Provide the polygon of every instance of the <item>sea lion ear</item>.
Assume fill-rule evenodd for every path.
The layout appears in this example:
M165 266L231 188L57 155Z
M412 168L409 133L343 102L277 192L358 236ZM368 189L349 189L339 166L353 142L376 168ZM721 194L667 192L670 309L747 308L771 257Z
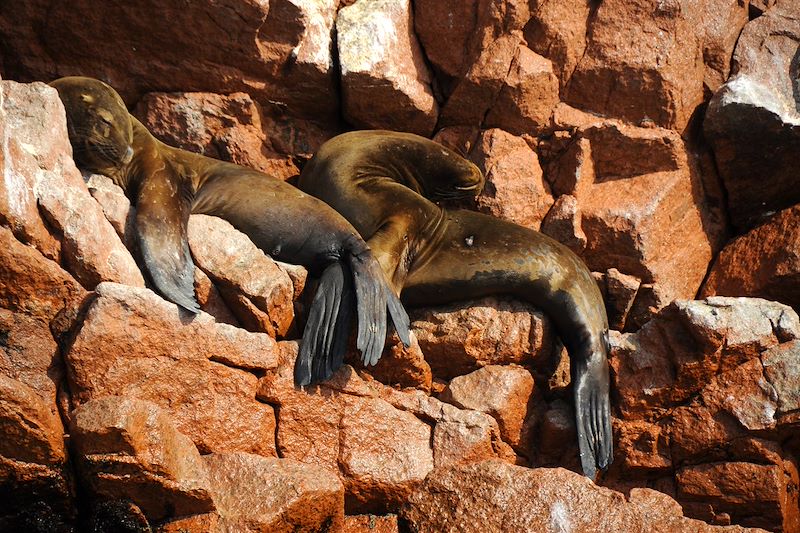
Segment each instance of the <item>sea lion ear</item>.
M156 172L146 173L147 177L139 189L135 222L137 239L147 271L157 291L165 298L192 313L198 313L200 309L194 294L194 266L188 244L187 228L191 205L191 198L180 192L181 183L168 166Z
M91 94L83 93L81 95L81 100L86 103L88 104L92 104L95 102L95 98Z

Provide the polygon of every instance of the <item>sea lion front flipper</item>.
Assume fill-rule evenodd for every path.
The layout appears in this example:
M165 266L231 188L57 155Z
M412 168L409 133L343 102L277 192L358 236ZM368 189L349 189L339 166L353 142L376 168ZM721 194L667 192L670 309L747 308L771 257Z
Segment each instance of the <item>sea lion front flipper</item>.
M187 228L191 205L191 195L184 188L170 166L162 160L158 169L147 169L137 195L135 225L137 239L147 271L158 292L167 299L192 313L198 313L200 309L194 294L194 266L188 245Z
M597 469L604 470L610 465L613 459L613 441L608 390L609 379L607 362L604 357L602 361L590 360L587 365L579 364L575 372L574 401L580 458L584 475L594 480L597 473Z

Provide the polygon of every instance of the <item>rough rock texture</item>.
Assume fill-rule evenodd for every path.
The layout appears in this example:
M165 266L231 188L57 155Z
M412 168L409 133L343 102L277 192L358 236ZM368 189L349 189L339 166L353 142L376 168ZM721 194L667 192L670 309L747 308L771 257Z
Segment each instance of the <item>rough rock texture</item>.
M794 206L775 215L763 224L730 242L720 253L711 269L702 291L702 295L743 296L761 297L791 305L796 310L800 309L800 206Z
M710 101L704 123L705 133L713 148L718 169L728 195L728 207L732 223L740 230L748 229L774 212L800 202L800 192L796 186L796 175L791 169L800 147L800 95L797 88L797 54L800 47L800 4L785 0L778 3L763 16L748 24L739 38L733 58L732 77L721 87Z
M71 442L75 448L80 474L84 483L97 498L110 500L123 499L132 501L152 520L159 520L169 516L201 513L214 509L208 474L199 453L190 438L178 432L169 416L154 403L117 396L108 396L87 402L74 411L70 430Z
M607 479L612 486L632 487L642 478L655 479L672 489L687 515L716 523L733 523L783 531L795 531L800 525L797 495L798 471L795 457L799 446L796 431L798 408L796 390L798 375L796 359L800 324L797 314L789 307L759 299L714 297L703 301L674 302L637 333L612 337L613 388L619 399L620 418L616 425L619 442L616 459ZM620 453L624 449L633 449L636 453Z
M702 532L725 531L736 532L749 531L739 527L724 528L708 526L702 522L683 517L679 507L667 497L646 489L638 489L627 501L623 494L595 485L583 477L563 469L527 469L496 461L487 461L436 470L413 495L400 514L415 531L441 531L456 530L465 532L550 531Z
M208 470L212 495L219 515L214 531L239 531L272 533L302 531L337 531L342 525L344 490L342 484L332 471L306 465L291 459L268 458L245 453L215 453L202 458Z
M211 317L202 313L193 317L147 290L106 283L96 287L97 297L88 308L81 329L65 354L73 403L77 406L92 399L113 394L150 401L165 409L174 420L179 431L190 437L202 453L243 451L275 456L275 416L271 407L255 400L257 379L253 374L232 367L266 369L275 368L278 348L274 340L264 334L251 333L225 324L216 324Z
M337 103L333 80L334 72L330 49L336 2L329 0L311 3L288 0L268 3L258 0L203 1L189 4L179 1L162 2L154 0L136 6L96 5L92 2L54 6L43 0L26 3L23 10L5 4L0 11L0 24L6 37L2 55L4 68L15 78L26 81L33 79L49 80L65 75L87 75L110 81L128 101L135 101L141 94L154 90L208 91L224 94L240 91L249 92L257 101L268 102L314 119L336 116ZM116 36L112 43L107 42L110 31Z
M418 42L413 30L411 0L362 0L342 9L337 17L336 26L345 119L356 127L378 129L391 129L410 132L428 136L432 133L437 120L438 108L430 87L431 79Z

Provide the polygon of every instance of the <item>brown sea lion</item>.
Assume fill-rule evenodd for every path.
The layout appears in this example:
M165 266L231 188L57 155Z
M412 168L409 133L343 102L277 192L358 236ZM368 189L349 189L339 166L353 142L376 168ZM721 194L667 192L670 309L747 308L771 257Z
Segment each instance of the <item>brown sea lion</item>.
M408 318L396 295L390 290L380 267L362 238L346 220L323 202L278 179L250 169L168 146L154 138L140 122L129 114L119 95L109 86L98 80L81 77L66 77L52 82L65 106L69 133L76 163L80 168L109 176L121 187L136 206L135 231L146 269L156 289L168 299L193 313L200 311L193 292L194 265L188 248L187 225L190 212L214 215L225 219L249 236L256 245L276 259L306 266L312 273L321 272L320 282L312 302L295 371L295 382L304 385L326 379L341 365L346 350L352 313L357 312L358 330L356 344L366 364L375 364L381 355L387 330L387 310L402 341L409 344Z
M471 211L442 209L425 197L436 200L477 194L483 185L483 177L478 168L449 149L417 135L385 131L355 131L328 140L303 169L297 186L323 200L347 218L367 241L396 291L407 305L433 305L497 294L506 294L525 300L545 311L552 320L571 358L578 439L583 472L594 479L597 468L605 469L613 459L609 401L609 373L607 359L607 319L602 296L587 267L572 251L549 237L516 224Z

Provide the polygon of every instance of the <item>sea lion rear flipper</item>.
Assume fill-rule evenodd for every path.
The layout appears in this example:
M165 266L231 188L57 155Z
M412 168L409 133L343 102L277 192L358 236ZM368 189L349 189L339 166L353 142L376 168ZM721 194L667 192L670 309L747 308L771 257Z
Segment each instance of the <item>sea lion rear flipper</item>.
M187 228L191 204L188 194L183 190L180 182L168 166L147 174L147 178L141 185L137 198L135 226L137 239L147 271L158 292L167 299L192 313L198 313L200 309L194 294L194 266L188 245Z
M608 370L605 358L594 366L591 360L587 366L581 364L576 371L574 388L575 410L579 449L581 463L584 474L591 479L596 479L597 469L604 470L610 465L613 459L613 442L611 424L611 418L608 393Z
M331 264L324 270L314 297L304 331L299 355L295 365L294 374L295 382L299 387L328 379L342 363L347 346L350 320L354 305L354 297L349 274L341 260Z

